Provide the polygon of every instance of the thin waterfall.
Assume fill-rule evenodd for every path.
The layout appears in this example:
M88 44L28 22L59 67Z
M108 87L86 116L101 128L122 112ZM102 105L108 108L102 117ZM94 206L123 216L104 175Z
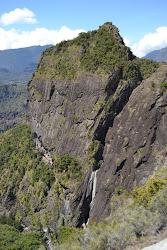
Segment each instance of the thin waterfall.
M90 204L90 208L94 207L93 206L95 196L96 192L97 177L97 172L98 170L94 171L92 173L92 182L93 180L92 187L92 199Z

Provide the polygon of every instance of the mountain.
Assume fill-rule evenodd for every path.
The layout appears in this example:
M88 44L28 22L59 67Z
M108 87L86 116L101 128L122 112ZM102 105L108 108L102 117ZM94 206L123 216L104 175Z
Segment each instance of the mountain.
M6 50L0 51L0 81L1 83L5 83L14 82L14 83L21 82L25 82L27 83L32 74L36 69L40 56L45 49L50 47L52 45L47 45L43 46L34 46L25 48L15 49Z
M42 52L47 48L48 48L52 45L47 45L43 46L34 46L23 48L16 49L0 50L0 68L4 68L9 70L14 73L19 73L24 71L24 70L29 64L34 63L38 63L38 61Z
M27 122L28 117L27 100L27 85L25 84L0 84L0 133L1 133L12 127L17 125L23 123Z
M41 54L45 49L50 47L50 45L45 46L36 46L25 48L9 50L1 51L0 52L0 67L0 113L0 133L4 132L5 130L22 123L26 120L28 115L27 108L27 84L30 78L35 71Z
M42 53L36 70L28 84L28 100L31 128L27 125L21 125L7 131L0 136L0 210L4 217L5 224L7 225L6 218L10 213L15 223L19 221L29 231L38 230L44 234L45 242L49 248L62 249L129 249L142 248L155 239L159 231L165 235L167 223L166 219L167 179L166 167L167 161L167 133L166 129L167 123L167 65L150 60L136 58L123 42L118 30L112 23L108 22L101 26L97 30L86 33L82 33L76 38L70 41L65 41L47 49ZM7 240L5 244L10 244Z
M32 63L30 64L25 68L23 72L18 73L14 73L9 70L4 68L0 68L0 83L4 83L8 84L15 83L13 84L20 83L27 83L32 75L35 71L37 66L37 63Z
M158 62L165 61L163 62L167 62L167 47L165 48L164 48L160 50L156 50L149 53L143 58L148 59L154 60Z
M110 205L112 194L117 186L130 191L134 185L140 186L144 178L154 171L154 164L150 167L143 163L147 157L152 164L154 160L151 152L147 152L146 147L150 149L154 136L154 118L158 115L150 112L152 123L146 124L144 118L140 118L141 114L145 115L152 105L156 104L154 91L147 92L151 84L150 80L138 86L140 82L149 76L160 66L155 62L136 58L132 53L129 48L125 46L117 28L110 23L106 23L96 31L81 34L78 38L71 41L61 43L46 50L41 57L36 71L28 86L29 91L28 96L32 133L36 147L46 158L49 163L54 162L54 157L68 155L79 161L84 173L83 183L77 192L74 187L70 188L70 185L62 183L68 194L63 200L69 204L67 210L59 211L61 215L74 226L80 226L94 220L99 220L110 215ZM62 216L52 221L51 227L55 227L59 224ZM142 92L143 84L148 85ZM69 219L68 214L76 215ZM139 92L134 92L137 87ZM136 161L133 157L137 154ZM130 100L135 101L131 105ZM156 113L157 109L151 109ZM140 97L137 96L140 91ZM149 131L152 126L152 132ZM95 191L95 182L97 186Z

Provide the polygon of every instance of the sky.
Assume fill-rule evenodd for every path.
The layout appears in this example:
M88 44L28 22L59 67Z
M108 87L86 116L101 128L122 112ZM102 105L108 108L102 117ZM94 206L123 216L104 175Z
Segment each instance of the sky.
M120 34L123 38L126 45L130 47L133 52L136 56L142 57L151 51L167 47L167 0L142 0L138 1L130 0L86 0L82 1L70 0L14 0L16 1L9 0L7 1L2 1L0 8L0 50L19 48L37 45L56 44L63 40L71 39L75 37L80 33L97 29L106 22L111 22L118 27Z

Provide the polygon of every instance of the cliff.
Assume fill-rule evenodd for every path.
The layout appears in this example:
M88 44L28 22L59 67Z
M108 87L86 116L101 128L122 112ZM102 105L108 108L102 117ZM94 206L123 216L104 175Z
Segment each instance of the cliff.
M46 50L41 56L37 69L28 85L28 99L31 118L31 126L33 137L36 147L44 156L46 161L56 168L56 159L68 154L78 161L82 169L82 179L76 179L71 183L62 181L58 174L57 179L62 188L60 194L63 206L59 204L59 220L62 216L69 225L80 226L93 220L108 216L110 212L110 201L115 188L123 188L130 191L132 187L141 185L163 164L166 141L165 132L166 120L165 111L166 101L165 86L167 67L152 61L136 58L131 52L129 48L125 46L117 28L110 23L106 23L96 31L80 34L78 38L71 41L63 42ZM53 199L48 197L48 206L53 216L56 210ZM56 219L55 226L60 221Z
M142 248L150 243L149 239L153 237L152 243L157 242L153 236L160 231L165 237L166 218L167 176L166 169L167 141L166 130L167 120L166 116L167 98L167 65L144 59L136 58L124 44L117 28L110 23L106 23L97 30L81 34L73 40L61 43L46 50L42 54L36 70L28 84L28 102L31 124L31 128L27 125L21 125L7 131L0 135L0 223L9 219L1 217L10 215L14 217L8 222L26 226L24 231L37 229L49 239L48 244L54 244L59 249L113 249L123 249L135 243ZM7 86L5 88L5 97L9 92ZM93 221L100 222L96 225Z

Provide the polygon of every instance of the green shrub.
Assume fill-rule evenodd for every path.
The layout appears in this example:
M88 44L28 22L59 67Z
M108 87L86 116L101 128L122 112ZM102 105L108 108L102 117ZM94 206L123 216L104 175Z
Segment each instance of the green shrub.
M34 182L38 182L40 180L44 182L48 187L50 189L55 180L55 175L53 171L53 168L51 166L47 165L42 162L41 163L41 164L37 166L34 170L33 175L33 180Z
M159 93L162 95L166 92L167 88L167 81L166 81L162 83L161 82L160 89Z
M33 140L32 142L30 126L23 124L11 129L0 135L0 172L1 176L0 189L0 194L3 198L8 200L8 202L12 201L13 207L19 204L19 208L16 212L16 216L18 220L22 220L23 216L29 216L33 218L32 212L37 211L45 206L47 192L51 187L55 180L55 174L52 167L44 163L40 154L35 150ZM19 192L20 186L23 182L24 184L23 187ZM24 215L21 211L24 210ZM14 222L13 226L14 225L18 222ZM34 222L36 219L34 217ZM26 181L26 185L24 182Z
M103 108L104 106L104 105L103 101L99 101L98 106L99 104L99 108Z
M142 79L139 66L133 61L128 61L124 64L123 69L123 78L124 80L133 79L139 81Z
M12 226L17 229L17 230L22 231L23 229L22 225L20 221L16 221L12 216L11 214L9 217L6 217L2 215L0 215L0 224L8 224L6 225Z
M155 83L153 81L151 84L151 88L154 89L155 87Z
M47 75L48 78L53 76L58 79L66 78L71 79L75 79L78 72L86 71L101 74L108 74L112 72L116 67L121 67L127 59L127 47L120 43L120 38L118 30L112 23L107 23L102 26L97 30L92 32L82 33L76 38L70 41L64 41L52 48L46 50L42 56L38 67L36 73L36 77L39 74L43 75ZM52 63L50 60L52 57Z
M65 242L69 237L73 231L74 229L70 227L66 226L61 226L63 227L60 227L57 235L57 239L58 243L62 243L61 244Z
M152 60L144 59L138 59L137 58L136 63L138 66L139 67L142 79L146 79L152 75L157 69L160 65L158 62Z
M16 229L13 226L5 225L0 224L0 249L11 250L21 249L25 250L29 249L32 250L38 250L41 243L42 238L42 234L39 232L35 232L21 233Z
M156 176L152 178L149 178L145 185L139 188L134 187L133 190L132 194L134 199L135 203L147 205L151 205L150 204L152 200L152 199L157 192L161 189L163 189L167 182L164 178L164 176L162 180L158 175L154 175Z
M82 169L77 160L76 160L72 157L68 155L63 155L65 156L54 156L53 161L53 165L56 171L57 172L64 173L62 172L68 173L72 175L80 175L82 171Z

